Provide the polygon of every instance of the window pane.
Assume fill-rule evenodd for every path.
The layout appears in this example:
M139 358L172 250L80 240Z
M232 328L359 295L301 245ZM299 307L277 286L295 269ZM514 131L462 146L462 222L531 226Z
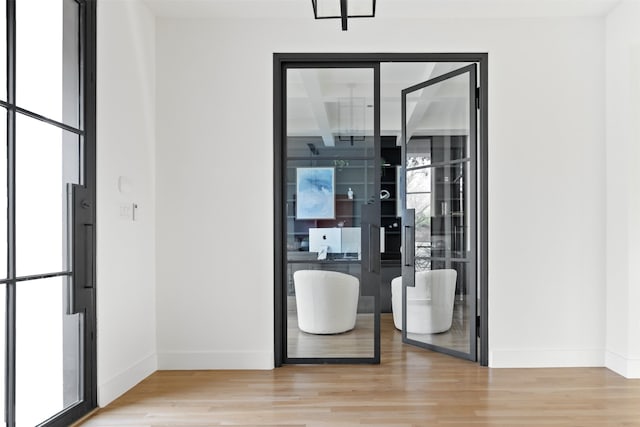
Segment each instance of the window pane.
M16 425L22 427L30 427L38 424L77 402L80 389L80 340L82 328L82 317L78 314L67 314L67 292L66 279L60 277L17 283L16 318Z
M16 5L16 37L17 59L16 101L18 106L52 119L77 127L79 106L78 98L79 90L78 66L79 38L79 9L75 0L21 0Z
M17 275L21 276L66 270L67 196L67 183L79 183L79 136L45 123L19 114L17 118L16 143L16 253Z
M6 90L6 0L0 0L0 99L7 101Z
M7 278L7 163L6 140L6 110L0 107L0 278Z

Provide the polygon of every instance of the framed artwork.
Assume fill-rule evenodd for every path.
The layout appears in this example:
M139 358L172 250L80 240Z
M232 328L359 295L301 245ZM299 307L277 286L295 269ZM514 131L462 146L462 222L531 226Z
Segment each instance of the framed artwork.
M333 167L301 167L297 168L296 183L296 191L297 195L296 206L296 219L335 219L335 171Z

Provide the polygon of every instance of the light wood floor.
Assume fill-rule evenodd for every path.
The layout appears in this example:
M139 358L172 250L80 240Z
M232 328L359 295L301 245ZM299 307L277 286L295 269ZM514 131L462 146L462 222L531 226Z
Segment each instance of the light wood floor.
M468 354L471 352L470 345L470 330L469 313L471 313L471 308L466 300L456 300L454 306L452 324L450 329L446 332L433 334L416 334L408 333L408 338L412 340L424 343L431 344L459 351Z
M288 311L287 324L287 355L292 358L330 358L335 357L356 358L371 358L374 354L374 321L373 314L358 313L355 329L345 333L328 335L309 334L301 331L298 327L296 310ZM435 334L408 334L408 338L420 342L457 350L463 353L470 353L470 345L469 316L470 308L465 301L455 301L452 325L448 331ZM295 308L295 300L289 302L290 306ZM389 318L393 315L388 314Z
M487 369L473 363L403 345L399 332L394 329L390 315L384 315L382 325L382 363L378 365L357 365L288 366L270 371L161 371L155 373L115 402L84 423L83 427L113 426L124 427L198 427L223 425L248 426L351 426L363 425L397 427L422 426L582 426L640 426L640 380L627 380L603 368L549 369Z
M341 357L350 358L374 358L374 318L373 314L358 313L356 320L356 325L353 330L339 334L323 335L311 334L303 332L297 327L297 317L295 313L289 313L287 321L287 356L293 358L337 358Z

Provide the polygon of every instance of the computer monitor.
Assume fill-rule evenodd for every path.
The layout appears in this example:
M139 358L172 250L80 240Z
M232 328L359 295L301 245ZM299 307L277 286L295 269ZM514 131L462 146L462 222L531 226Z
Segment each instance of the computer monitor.
M361 253L361 228L357 227L342 227L342 253ZM384 227L381 227L380 232L380 251L383 252L385 251L385 231Z
M341 228L309 228L309 252L321 252L323 247L327 247L326 253L342 253L342 237Z
M360 253L361 241L361 227L342 227L342 253Z

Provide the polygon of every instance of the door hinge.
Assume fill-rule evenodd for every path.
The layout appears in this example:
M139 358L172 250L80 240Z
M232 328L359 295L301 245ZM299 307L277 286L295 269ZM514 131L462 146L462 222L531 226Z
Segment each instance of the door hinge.
M480 337L481 331L481 317L478 315L476 318L476 333L477 337Z
M480 96L481 90L480 92L480 87L477 87L475 93L475 95L476 109L480 110Z

